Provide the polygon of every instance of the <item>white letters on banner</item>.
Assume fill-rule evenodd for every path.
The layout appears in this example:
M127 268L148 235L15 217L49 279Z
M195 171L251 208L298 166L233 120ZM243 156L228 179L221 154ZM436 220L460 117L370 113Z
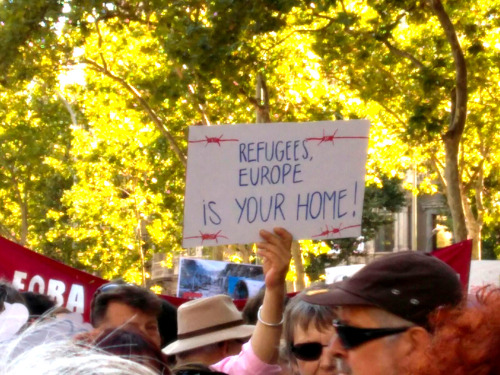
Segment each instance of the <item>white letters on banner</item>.
M64 294L66 291L66 284L59 280L49 278L48 283L39 275L35 275L28 280L28 273L16 270L13 277L12 284L15 289L22 291L29 291L47 295L53 299L58 306L65 306L69 311L83 314L85 301L84 294L84 286L77 284L72 284L70 290L66 304L64 300ZM26 290L26 285L28 286Z
M305 123L288 123L248 124L213 126L192 126L189 130L188 161L186 180L183 247L192 247L201 245L212 246L221 244L260 242L259 230L282 226L289 230L296 239L317 239L355 237L360 235L364 192L365 168L368 143L369 121L365 120L346 121L328 121Z

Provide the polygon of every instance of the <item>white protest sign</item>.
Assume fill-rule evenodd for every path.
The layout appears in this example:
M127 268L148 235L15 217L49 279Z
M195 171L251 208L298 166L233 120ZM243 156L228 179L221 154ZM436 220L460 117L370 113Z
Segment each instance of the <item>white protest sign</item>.
M328 121L305 123L278 123L211 126L191 126L189 130L188 161L186 181L184 221L183 246L187 248L201 245L210 246L225 244L260 242L259 230L282 226L291 232L295 239L317 239L355 237L360 235L369 126L369 120L351 120L347 121Z

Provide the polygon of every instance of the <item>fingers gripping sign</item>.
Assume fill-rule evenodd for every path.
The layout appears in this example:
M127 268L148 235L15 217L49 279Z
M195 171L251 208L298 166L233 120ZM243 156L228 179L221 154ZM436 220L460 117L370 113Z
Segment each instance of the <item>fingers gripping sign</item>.
M263 259L263 270L265 277L266 288L270 289L278 287L283 289L283 284L288 270L291 258L291 246L293 238L291 234L286 229L279 227L274 228L274 233L264 230L260 230L260 235L264 241L257 243L258 253Z

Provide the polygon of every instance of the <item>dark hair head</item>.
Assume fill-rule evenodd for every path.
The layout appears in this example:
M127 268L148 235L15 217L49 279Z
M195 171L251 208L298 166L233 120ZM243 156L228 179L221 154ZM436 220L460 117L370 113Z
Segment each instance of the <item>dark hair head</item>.
M120 283L108 283L100 287L94 294L91 304L91 316L90 314L91 323L95 326L99 325L105 317L108 306L111 302L119 302L139 310L145 313L156 317L160 314L161 308L161 301L156 295L149 291L136 285Z
M15 303L22 303L20 304L26 305L25 299L23 298L22 294L11 285L8 281L4 280L0 280L0 285L5 291L5 297L4 302L7 302L12 304Z
M247 300L245 305L242 311L242 316L245 324L256 325L257 323L257 315L259 307L262 305L265 293L265 288L261 288L257 294ZM287 294L284 297L284 305L286 306L290 299Z
M94 341L94 346L110 354L119 356L126 359L145 365L155 370L160 374L170 374L167 364L167 358L156 345L139 333L131 330L113 329L106 330Z
M246 324L250 324L255 325L257 324L257 313L259 308L262 304L264 298L265 290L263 287L257 294L247 300L245 305L242 311L242 316Z
M22 295L26 301L26 305L29 311L31 318L37 318L41 316L56 306L55 302L49 297L45 295L39 293L31 292L21 292Z
M0 285L0 311L1 313L4 309L4 303L7 296L7 291L4 285Z
M173 305L164 299L160 299L161 305L161 311L158 317L158 328L162 342L161 343L162 348L177 340L177 308Z

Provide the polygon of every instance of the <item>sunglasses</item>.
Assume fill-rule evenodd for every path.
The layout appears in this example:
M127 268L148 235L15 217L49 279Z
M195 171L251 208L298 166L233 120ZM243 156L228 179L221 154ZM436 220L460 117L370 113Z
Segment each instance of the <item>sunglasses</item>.
M344 323L339 320L334 320L333 325L336 330L342 346L347 350L352 349L369 341L407 331L410 327L388 328L363 328L351 326Z
M291 351L296 358L300 360L307 361L311 361L318 360L322 353L324 347L329 345L324 345L318 342L306 342L308 343L295 344L297 345L291 344Z

